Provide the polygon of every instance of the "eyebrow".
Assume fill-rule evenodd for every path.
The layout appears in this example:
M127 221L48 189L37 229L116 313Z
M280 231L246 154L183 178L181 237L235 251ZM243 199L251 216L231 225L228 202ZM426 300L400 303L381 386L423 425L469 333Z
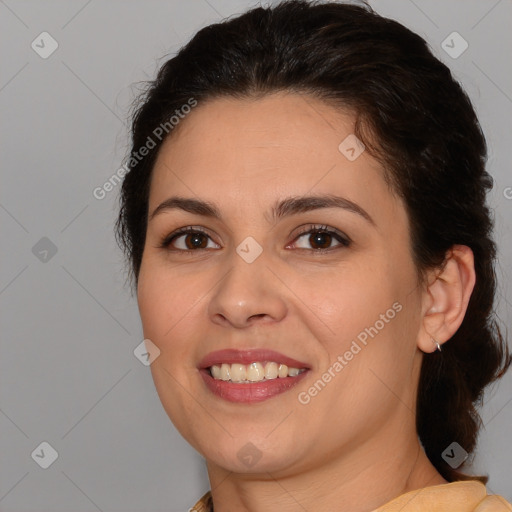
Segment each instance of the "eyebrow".
M334 195L314 195L310 196L289 197L276 203L271 210L271 216L275 221L285 217L314 210L326 208L341 208L345 210L358 215L374 226L375 223L371 216L361 207L357 204L345 198ZM179 209L193 214L220 219L222 218L220 212L216 206L209 202L193 198L186 198L175 196L167 199L157 206L150 216L149 220L162 213L170 210Z

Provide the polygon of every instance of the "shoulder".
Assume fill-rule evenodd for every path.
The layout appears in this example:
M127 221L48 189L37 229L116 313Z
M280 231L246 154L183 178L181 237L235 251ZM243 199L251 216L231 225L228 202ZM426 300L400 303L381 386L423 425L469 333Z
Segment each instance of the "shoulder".
M408 492L396 498L372 512L430 512L434 510L438 512L507 512L512 511L512 505L500 496L487 494L485 485L478 481L470 480L438 485Z
M485 486L479 481L465 481L463 482L456 482L420 489L406 493L373 511L374 512L430 512L434 511L439 512L512 512L512 505L502 497L497 495L488 495ZM213 512L211 493L207 492L188 512Z
M488 495L482 500L474 510L474 512L505 512L512 511L512 505L502 497L497 495Z
M210 491L208 491L193 507L189 509L189 512L213 512L212 500Z

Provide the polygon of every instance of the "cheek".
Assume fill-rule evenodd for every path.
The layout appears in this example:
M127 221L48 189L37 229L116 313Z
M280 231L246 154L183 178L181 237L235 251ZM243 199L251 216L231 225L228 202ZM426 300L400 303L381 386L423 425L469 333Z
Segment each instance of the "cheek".
M201 293L189 277L181 277L148 258L141 267L137 292L137 300L145 338L149 339L160 349L160 354L150 366L153 380L161 402L169 417L180 432L187 438L190 427L188 418L199 414L189 396L184 390L192 375L196 370L192 351L194 346L190 341L194 335L198 320L195 316L198 312L197 303Z
M139 280L137 295L138 306L143 327L144 336L152 340L161 350L179 338L175 335L190 323L189 317L198 303L201 296L201 292L193 277L180 278L178 274L167 269L162 269L156 261L153 265L149 260L142 265Z
M375 323L399 298L399 288L392 274L386 273L382 261L378 262L372 260L365 263L363 262L344 267L339 267L311 277L304 274L299 278L295 280L294 287L296 294L305 303L302 307L309 317L334 339L341 340L356 335L358 331Z
M141 271L137 293L137 298L139 310L145 336L151 339L155 342L164 335L169 326L169 305L168 303L170 294L165 293L166 288L165 283L158 279L154 272Z
M400 264L393 264L392 258L382 256L361 260L357 264L339 268L329 274L314 278L296 279L297 295L306 299L301 307L311 321L309 326L323 346L324 354L320 362L321 366L328 367L341 356L343 367L348 366L341 373L351 377L344 382L358 397L369 384L375 384L375 376L370 372L370 368L391 382L410 370L409 366L415 346L415 333L417 329L417 294L411 293L415 288L416 279L413 266L408 260L402 259Z

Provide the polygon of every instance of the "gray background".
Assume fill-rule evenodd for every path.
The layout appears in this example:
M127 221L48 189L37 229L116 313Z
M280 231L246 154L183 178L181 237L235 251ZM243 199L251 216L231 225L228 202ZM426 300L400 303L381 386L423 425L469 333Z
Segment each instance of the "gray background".
M153 77L164 56L174 53L199 28L252 6L256 2L239 0L147 1L0 1L1 72L0 79L2 182L0 201L2 260L0 276L0 305L2 325L0 373L0 510L4 512L61 511L185 511L209 488L203 460L179 436L160 405L149 371L132 353L143 338L136 303L127 286L120 252L113 237L118 188L99 201L91 193L117 171L128 149L126 121L128 107L136 92L133 83ZM398 20L428 39L437 55L451 67L474 101L490 146L489 168L496 181L490 200L495 211L501 262L499 269L499 311L503 324L510 325L512 316L510 262L512 258L511 226L512 196L510 115L512 109L511 36L512 2L508 0L438 1L382 0L371 2L377 11ZM512 500L510 427L512 423L512 378L510 374L489 392L483 411L484 426L473 471L490 473L489 489ZM42 31L48 31L60 46L45 60L30 47ZM48 469L42 469L30 455L45 440L58 452L58 457ZM467 50L455 60L440 45L455 30L470 44Z

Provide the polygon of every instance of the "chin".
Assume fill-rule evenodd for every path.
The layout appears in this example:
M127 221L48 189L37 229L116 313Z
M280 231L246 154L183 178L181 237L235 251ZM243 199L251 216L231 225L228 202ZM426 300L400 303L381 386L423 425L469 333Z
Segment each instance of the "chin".
M301 454L299 454L293 441L288 444L283 440L279 440L272 443L262 435L261 437L252 436L240 437L234 439L228 438L224 444L219 444L217 439L215 449L211 443L196 448L210 464L218 466L228 471L250 474L269 473L275 474L285 472L291 467L295 468L301 459Z

